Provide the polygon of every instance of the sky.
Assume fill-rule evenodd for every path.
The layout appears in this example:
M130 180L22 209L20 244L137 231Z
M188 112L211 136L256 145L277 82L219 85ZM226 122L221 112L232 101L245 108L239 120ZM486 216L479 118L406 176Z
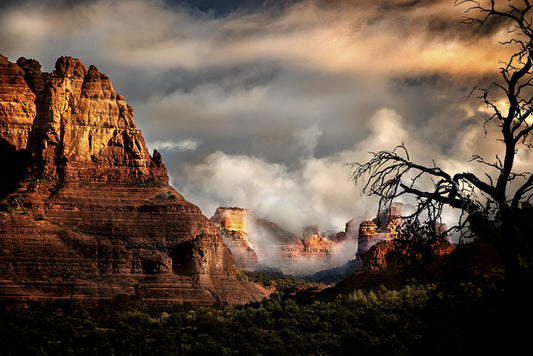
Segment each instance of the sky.
M169 173L171 184L190 201L198 205L206 216L211 217L218 206L237 206L250 209L257 215L275 222L298 234L303 225L313 224L340 232L351 218L368 219L375 216L377 207L375 199L363 196L351 180L351 172L346 163L368 160L373 152L405 144L413 160L427 164L433 162L450 171L481 169L468 161L474 153L492 159L502 148L491 131L486 135L482 124L488 110L470 93L474 86L487 86L498 77L499 61L508 59L510 49L498 43L508 37L505 24L493 22L482 28L461 23L466 7L453 6L453 0L296 0L208 1L133 0L33 1L2 1L0 16L0 53L14 62L20 57L38 59L44 71L51 72L58 56L78 57L87 67L94 65L110 77L114 87L135 110L134 120L142 131L149 148L160 151ZM523 153L517 162L525 168L533 162L529 155Z

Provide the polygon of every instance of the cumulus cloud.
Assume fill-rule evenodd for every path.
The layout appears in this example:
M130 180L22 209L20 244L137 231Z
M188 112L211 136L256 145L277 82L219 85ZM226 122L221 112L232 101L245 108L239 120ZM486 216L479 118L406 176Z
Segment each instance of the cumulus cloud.
M202 162L188 165L177 180L184 189L184 195L198 204L206 215L212 214L218 206L238 206L250 209L258 216L274 221L295 233L301 233L303 226L317 224L326 229L342 230L346 222L355 217L369 219L376 213L375 200L361 196L360 188L352 182L350 168L345 164L357 161L362 162L369 158L369 151L376 150L402 139L410 142L414 153L421 159L430 157L434 159L439 154L426 146L416 134L410 134L406 131L404 119L391 109L382 108L369 118L368 125L371 132L366 139L355 144L351 148L318 158L311 154L300 155L297 165L288 165L271 162L261 158L245 155L229 155L222 152L217 152L210 155ZM298 143L305 147L313 147L320 130L311 126L308 131L301 132Z

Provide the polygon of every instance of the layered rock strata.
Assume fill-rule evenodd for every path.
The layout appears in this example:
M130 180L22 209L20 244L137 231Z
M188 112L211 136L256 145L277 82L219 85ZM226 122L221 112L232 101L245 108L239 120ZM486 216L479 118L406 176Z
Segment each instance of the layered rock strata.
M10 170L2 182L5 197L0 201L0 298L9 300L73 298L96 300L125 293L160 303L176 303L209 304L220 302L239 304L262 299L265 295L257 286L237 279L234 259L212 222L201 214L200 209L187 201L169 185L166 169L157 150L151 157L133 119L133 109L114 90L108 77L92 66L87 69L79 60L69 57L60 57L52 74L42 73L36 61L22 58L15 64L0 56L0 136L2 164L18 154L24 158L16 170Z

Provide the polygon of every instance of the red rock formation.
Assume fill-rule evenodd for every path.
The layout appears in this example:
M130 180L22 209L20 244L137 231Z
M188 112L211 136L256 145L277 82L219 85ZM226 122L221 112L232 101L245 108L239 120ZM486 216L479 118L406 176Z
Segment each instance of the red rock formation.
M17 60L17 64L24 72L24 78L26 82L32 91L37 95L42 92L45 88L45 76L47 76L47 73L41 73L41 66L39 62L33 59L27 59L22 57Z
M339 266L349 261L357 251L357 241L359 232L363 238L363 243L368 245L376 243L384 231L392 238L391 231L394 231L399 221L400 210L394 205L394 216L385 223L382 221L380 230L374 221L363 222L360 228L362 232L358 231L358 220L354 218L346 223L345 231L339 232L327 231L323 233L318 225L311 225L304 227L301 236L288 232L275 223L254 216L249 210L235 207L231 208L218 208L214 215L211 219L219 229L226 243L235 257L237 266L242 268L251 269L258 264L260 268L265 266L279 269L286 273L311 273Z
M2 137L14 150L26 152L29 158L25 180L0 202L0 257L0 296L4 299L20 300L25 298L42 299L74 297L88 300L111 297L120 293L135 294L145 299L163 303L188 302L196 304L210 304L216 302L243 303L260 299L265 295L254 284L237 280L234 260L215 227L200 211L169 186L166 170L157 151L152 158L146 148L142 135L133 122L133 110L113 89L109 78L92 66L87 70L79 60L68 57L59 58L54 73L41 75L36 62L20 59L23 69L1 57L0 62L0 78ZM3 149L1 156L14 153ZM32 131L28 137L28 124Z
M303 227L303 237L277 245L279 260L288 264L288 268L291 269L290 264L310 264L314 268L306 268L311 272L315 272L320 269L329 268L328 264L335 253L335 242L321 235L319 227L315 225Z
M363 257L363 270L373 271L388 270L393 270L404 267L422 266L437 262L442 261L444 257L449 256L457 246L444 239L434 239L426 241L420 241L400 239L393 240L383 241L379 242L370 248L368 252Z
M346 294L358 289L369 290L376 290L384 286L388 289L400 289L405 286L413 275L433 281L447 268L457 268L457 258L452 261L451 257L458 247L444 239L436 239L428 241L420 241L401 239L394 239L378 242L369 249L362 259L362 268L341 281L334 286L323 291L321 295L330 297L341 294ZM458 269L462 269L466 266L462 264Z
M391 207L380 212L376 218L370 221L363 221L360 225L358 237L358 249L357 253L362 256L374 245L378 242L391 240L397 237L397 228L401 221L401 216L406 213L402 210L406 209L403 204L395 203Z
M252 227L249 233L257 252L260 263L274 267L279 268L279 263L289 261L296 260L300 252L304 250L304 246L301 237L286 230L285 230L275 223L267 220L251 216L250 218Z
M0 55L0 139L13 146L14 150L20 150L25 149L36 113L35 99L35 95L25 82L24 75L24 71L17 65L8 61L6 57Z
M335 243L331 240L321 235L320 228L316 224L311 226L307 226L303 228L303 240L304 250L300 252L301 256L299 257L310 258L316 260L321 260L325 262L329 261L329 260L334 252L333 248Z
M35 95L27 85L24 76L24 72L19 66L8 61L6 57L0 55L0 167L2 167L2 174L0 174L0 199L16 187L22 176L26 160L26 154L25 150L32 127L33 121L36 114Z
M250 244L247 237L247 215L249 210L235 207L218 207L215 213L211 220L219 230L226 244L232 253L235 259L235 263L238 268L248 269L252 269L257 265L258 261L257 255L253 248Z
M322 268L326 268L328 263L336 252L336 241L321 235L319 226L314 225L304 227L302 237L290 233L282 229L277 225L262 219L257 219L249 214L249 210L235 207L219 207L211 219L218 228L235 258L237 266L246 269L253 269L259 262L270 266L280 268L279 262L286 265L293 263L313 263L313 271ZM256 228L248 231L248 220ZM253 238L258 244L250 245L249 238ZM263 238L257 238L258 234L263 235Z
M247 217L249 210L236 207L218 207L214 215L210 220L215 221L215 226L228 230L234 231L241 234L241 238L245 239L247 234Z
M381 235L377 232L378 228L375 222L370 220L371 221L365 221L361 222L359 229L358 246L358 254L363 255L369 250L372 245L376 243Z
M33 127L31 142L32 166L33 173L45 178L75 181L87 181L132 183L151 180L167 185L168 179L164 165L151 157L147 150L143 137L133 121L133 109L125 102L123 97L116 94L108 77L100 73L96 67L92 66L87 71L80 61L69 57L62 57L57 61L55 71L47 76L46 89L41 92L37 99L39 108Z

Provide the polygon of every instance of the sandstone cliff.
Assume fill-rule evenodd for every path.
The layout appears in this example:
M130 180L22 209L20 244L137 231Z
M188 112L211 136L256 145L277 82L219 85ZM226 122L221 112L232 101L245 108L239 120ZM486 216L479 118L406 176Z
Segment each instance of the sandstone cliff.
M0 56L0 147L3 167L7 167L2 183L4 197L0 202L0 296L4 299L41 299L74 297L88 300L106 298L125 293L164 303L189 302L196 304L211 304L215 302L243 303L261 299L264 295L255 285L237 280L234 259L212 222L200 213L199 208L188 202L168 184L166 169L157 150L151 157L133 119L133 109L114 90L108 77L92 66L87 69L79 60L69 57L60 57L52 73L41 73L38 62L22 58L15 64Z
M248 269L252 269L257 265L258 261L257 255L250 243L247 237L248 236L247 221L248 210L235 207L218 207L211 220L219 230L226 244L232 253L235 259L235 263L238 268Z
M0 156L0 167L3 167L3 172L0 177L0 199L16 187L17 183L21 179L26 161L26 147L36 113L35 95L25 82L24 75L24 71L17 65L8 61L6 57L0 55L0 150L2 153ZM9 170L8 174L4 173Z

